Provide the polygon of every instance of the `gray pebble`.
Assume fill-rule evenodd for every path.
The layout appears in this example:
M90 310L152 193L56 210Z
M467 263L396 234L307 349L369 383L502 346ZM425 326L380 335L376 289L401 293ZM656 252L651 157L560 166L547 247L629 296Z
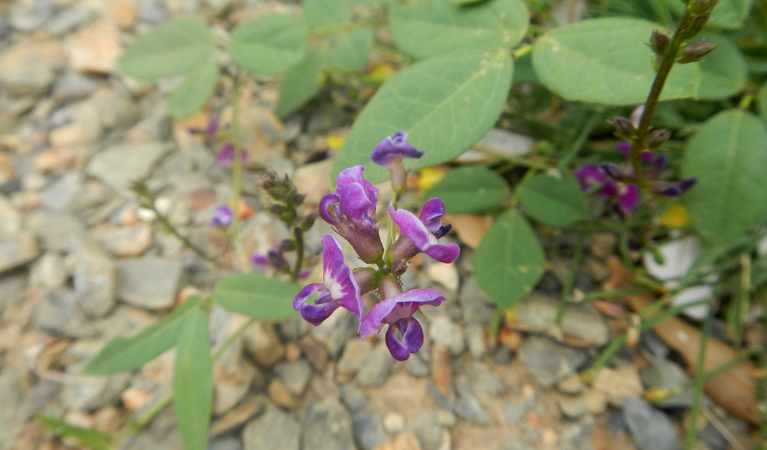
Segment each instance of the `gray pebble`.
M384 383L395 360L392 357L384 343L380 342L370 353L366 359L364 364L357 375L357 380L360 385L366 387L377 387Z
M569 347L555 342L548 338L537 336L529 336L519 348L519 356L520 360L540 386L545 388L553 386L556 382L575 372L587 359L587 353L583 350Z
M308 405L304 413L304 419L301 431L301 449L306 450L314 450L319 447L337 450L356 449L354 438L352 420L350 415L335 398L325 398Z
M457 397L453 410L458 416L471 422L480 425L489 425L493 423L491 418L479 402L467 383L459 381L455 383L455 389Z
M304 359L279 363L275 367L275 372L280 378L289 392L297 397L302 395L312 375L312 369L310 364Z
M681 447L681 442L674 429L673 425L667 416L639 397L629 397L624 400L623 407L623 418L633 437L637 450L675 450Z
M388 440L388 435L384 429L381 419L371 412L367 410L361 410L354 414L353 419L353 429L355 437L361 450L373 450Z
M244 450L295 450L299 449L300 435L300 426L298 421L291 415L283 411L276 407L269 407L264 414L248 422L243 432L243 446Z
M129 304L145 309L156 310L169 309L174 303L181 279L182 269L181 262L151 257L133 259L124 259L117 262L117 270L119 281L117 292L118 297Z

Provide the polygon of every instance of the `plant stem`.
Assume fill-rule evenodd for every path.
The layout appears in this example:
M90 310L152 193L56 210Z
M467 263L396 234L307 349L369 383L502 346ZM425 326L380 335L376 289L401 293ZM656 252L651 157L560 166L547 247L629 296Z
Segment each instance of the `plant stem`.
M653 292L647 289L626 289L624 290L602 291L585 293L583 296L583 301L588 301L604 299L609 299L620 298L628 296L652 294Z
M388 20L384 19L375 19L371 20L367 20L344 23L316 29L309 31L309 38L322 37L337 34L339 34L358 29L371 28L376 28L388 24Z
M291 275L291 279L293 282L297 282L299 278L301 269L303 264L304 252L304 245L303 234L302 230L298 227L294 227L293 230L294 239L296 247L296 258L294 267Z
M640 195L644 195L650 191L650 184L641 163L641 153L647 146L647 139L651 121L658 103L667 78L675 62L677 53L683 44L687 30L695 17L689 11L685 10L671 39L667 50L662 58L650 92L645 103L645 108L631 143L629 158L631 165L635 172Z
M232 203L233 219L230 230L232 242L234 247L236 256L243 271L247 271L249 267L242 240L242 224L240 218L240 204L242 197L242 182L243 176L242 153L242 141L239 114L239 98L242 86L242 77L235 74L235 82L232 96L232 137L234 149L234 159L232 165L232 186L233 194Z
M761 448L767 448L767 346L762 345L759 354L759 362L761 375L757 380L760 419L759 433L761 442ZM762 307L763 311L767 311L767 294L762 293ZM765 314L763 325L767 331L767 314Z
M576 278L583 254L583 251L585 247L585 234L580 234L576 245L576 249L572 261L570 272L564 286L561 291L555 322L556 325L561 325L562 320L567 306L567 302L573 287Z
M547 170L555 167L544 163L530 160L525 158L517 157L489 147L477 145L473 145L472 149L485 154L503 159L516 165L543 170Z
M714 305L711 305L708 313L703 325L695 370L693 398L693 402L690 408L690 413L685 442L685 450L692 450L695 446L697 440L698 422L703 396L703 391L706 379L705 366L705 362L708 340L713 320Z

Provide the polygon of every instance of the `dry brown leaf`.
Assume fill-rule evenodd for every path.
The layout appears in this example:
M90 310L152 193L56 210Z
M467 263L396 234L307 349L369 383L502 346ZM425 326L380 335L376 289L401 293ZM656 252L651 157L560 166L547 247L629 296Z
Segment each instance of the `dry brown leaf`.
M473 249L476 249L482 239L492 225L492 218L488 216L464 215L456 215L446 214L443 219L443 223L451 224L453 228L462 242Z

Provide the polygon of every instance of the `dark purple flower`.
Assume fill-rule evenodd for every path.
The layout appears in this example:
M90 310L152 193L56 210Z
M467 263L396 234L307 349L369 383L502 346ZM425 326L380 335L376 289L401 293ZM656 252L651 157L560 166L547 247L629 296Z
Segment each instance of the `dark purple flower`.
M424 341L424 334L421 325L412 315L424 305L439 306L445 299L438 290L430 289L415 289L383 300L373 307L363 320L360 326L360 334L363 339L377 332L383 324L389 324L385 337L387 347L394 358L399 361L407 360L412 353L416 353L422 346Z
M658 195L669 197L677 196L682 194L694 186L697 182L697 178L686 178L675 182L657 181L653 182L653 192Z
M404 158L419 158L424 154L406 141L408 134L404 131L399 131L392 136L386 138L381 141L372 152L371 157L372 161L381 166L389 167L392 162L396 160L400 160Z
M218 132L219 128L219 120L217 115L212 114L205 128L189 128L188 131L192 134L204 134L206 138L211 140L215 137Z
M444 203L438 198L431 198L424 206L419 217L404 209L396 210L391 203L389 207L390 216L403 233L392 246L391 250L394 266L400 266L419 252L423 252L434 259L443 263L451 263L458 257L460 250L456 244L438 244L438 237L444 236L450 227L443 227L440 219L445 213ZM396 273L399 267L393 267Z
M232 223L234 216L232 210L227 206L223 205L215 208L213 216L211 220L211 225L215 227L228 227Z
M582 190L587 191L596 186L602 186L607 177L599 165L588 164L580 167L574 173L575 178L579 181Z
M320 200L319 211L320 216L334 228L336 232L349 242L363 261L372 264L380 262L383 255L383 247L378 232L380 227L375 218L378 190L362 177L363 165L358 165L340 172L337 179L337 188L335 192L326 195Z
M250 258L250 262L255 265L266 267L270 265L269 261L265 255L263 254L257 253L253 253Z
M345 308L362 320L364 309L359 288L350 268L344 261L344 256L338 241L330 235L324 234L321 240L323 248L323 283L315 283L306 285L293 300L293 308L301 313L302 317L308 322L316 326L323 322L339 307ZM319 295L312 304L308 300L315 294Z
M234 161L235 153L235 146L231 143L227 143L222 146L218 152L216 156L217 163L222 167L230 167ZM241 150L240 155L240 159L243 164L247 163L248 159L248 155L246 151Z
M639 202L638 186L634 183L628 184L620 182L607 181L599 192L597 193L602 196L615 198L618 202L619 209L624 215L628 215L635 209Z

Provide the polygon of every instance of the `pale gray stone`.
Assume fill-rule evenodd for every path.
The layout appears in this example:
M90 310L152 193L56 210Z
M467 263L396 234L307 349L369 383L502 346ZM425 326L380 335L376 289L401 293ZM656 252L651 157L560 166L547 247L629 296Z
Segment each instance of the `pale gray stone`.
M121 260L117 262L118 284L117 293L119 298L128 303L141 308L155 310L168 309L173 305L180 283L182 272L182 267L180 262L151 257Z
M39 248L35 236L30 232L26 231L13 235L4 237L0 237L0 273L2 273L25 265L35 259L39 253Z
M537 336L529 336L519 348L519 359L528 370L539 385L545 388L552 386L558 381L574 373L587 360L587 353L583 350L566 346L555 342L548 338Z
M299 449L301 429L299 423L292 415L285 412L276 407L269 407L264 414L248 422L243 432L243 445L245 450L295 450Z
M94 155L89 162L86 169L87 174L100 180L114 190L123 190L130 189L132 183L149 176L152 170L159 161L168 151L167 146L163 144L152 143L152 144L123 145L113 146Z
M633 437L637 450L676 450L681 448L681 442L670 419L664 414L639 397L628 397L623 404L623 418Z
M337 399L328 397L308 405L305 411L303 424L301 432L301 449L306 450L315 450L319 445L325 448L337 450L353 450L357 448L354 441L353 428L351 416L343 407Z

